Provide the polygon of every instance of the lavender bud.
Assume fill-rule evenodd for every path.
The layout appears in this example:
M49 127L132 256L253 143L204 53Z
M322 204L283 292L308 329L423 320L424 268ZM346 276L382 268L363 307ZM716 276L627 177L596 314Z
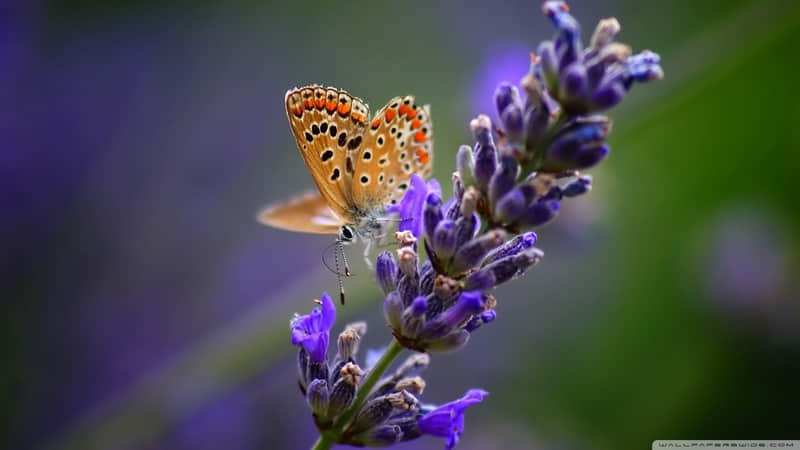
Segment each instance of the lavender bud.
M419 295L419 280L416 273L412 276L404 275L399 278L397 293L399 293L404 305L409 305L413 300L413 299Z
M542 201L536 203L530 207L520 219L521 223L527 226L533 227L545 224L555 217L559 208L559 201Z
M399 380L395 386L395 390L400 391L405 391L413 395L421 395L423 392L426 385L425 381L421 377L417 376L416 377L406 378Z
M460 285L456 280L439 274L436 279L434 285L434 296L446 304L460 292Z
M574 102L579 102L585 100L589 90L586 70L583 64L579 63L574 63L564 69L561 75L562 99L568 99ZM581 109L589 109L585 107Z
M453 259L453 270L457 273L462 272L476 265L492 249L502 244L504 234L498 230L493 230L464 244L456 253Z
M454 233L456 242L456 247L460 247L465 243L474 237L478 227L478 218L473 212L457 219L455 223L455 229Z
M592 49L599 51L604 47L612 42L613 38L619 33L621 27L616 18L613 17L600 20L591 38L590 43Z
M506 109L501 112L500 117L501 121L503 124L504 130L512 141L518 141L522 136L524 129L523 113L520 103L514 103L507 106Z
M492 263L481 269L483 271L491 272L494 276L498 285L507 281L519 274L525 271L529 267L537 262L543 257L543 253L539 250L535 248L530 248L518 254L500 259Z
M516 87L508 82L502 82L497 88L495 92L495 100L498 114L502 114L509 105L514 104L520 104L519 94Z
M552 41L545 41L540 44L537 50L537 53L543 79L547 88L551 92L558 92L558 65L555 50Z
M346 326L344 331L339 335L337 343L338 349L338 355L341 361L345 361L353 359L358 350L358 346L360 339L366 332L367 327L366 322L356 322Z
M524 120L526 133L525 144L527 152L532 152L539 143L541 139L545 134L548 128L550 117L549 111L543 106L530 107L526 112Z
M505 223L513 223L524 213L525 207L527 202L525 196L520 189L513 189L501 198L494 207L496 217Z
M598 145L592 144L587 146L582 147L576 156L575 161L575 168L582 169L586 169L594 166L604 159L608 154L610 150L607 145Z
M475 166L474 173L476 186L482 190L486 189L491 178L495 171L497 161L496 150L491 135L491 121L486 115L480 115L475 119L473 119L470 125L478 143L475 149Z
M315 379L308 385L307 401L311 409L315 416L322 418L326 417L328 406L329 396L327 384L327 381L322 379Z
M386 396L381 396L368 401L357 416L352 426L352 430L359 431L366 430L380 424L386 420L392 412L393 406Z
M389 446L400 441L403 435L401 427L397 425L382 424L374 427L354 437L352 444L358 446L380 447Z
M453 187L453 195L446 205L444 217L450 220L454 220L460 217L461 201L464 191L463 187L461 185L459 176L457 172L452 173Z
M427 302L425 298L420 296L415 298L411 303L409 307L404 311L402 319L402 331L405 336L416 336L424 325L425 321L425 315L427 308Z
M397 266L389 251L383 251L378 256L376 262L376 276L378 283L384 294L387 294L395 289L397 278Z
M442 312L444 308L444 304L443 300L438 297L434 294L429 295L426 299L428 303L428 308L426 312L426 319L429 320L437 316Z
M478 270L467 277L464 286L464 291L486 291L492 288L497 284L493 274L490 272L482 270Z
M517 236L491 252L487 256L481 265L483 266L503 258L515 255L524 250L533 246L537 240L537 236L534 232L530 231Z
M659 64L660 60L660 56L652 51L646 50L638 54L631 56L627 61L628 68L630 75L635 81L644 82L663 78L663 72Z
M579 177L576 179L571 181L564 187L562 191L562 195L566 197L573 197L584 194L591 190L591 185L592 179L591 175L585 175Z
M477 203L480 197L480 194L476 188L470 185L465 191L462 197L461 202L461 216L469 216L473 214L477 206Z
M358 365L347 362L340 370L340 378L335 382L331 391L328 408L328 417L334 417L349 407L355 397L356 389L364 372Z
M387 395L386 397L393 407L405 411L412 411L417 409L418 401L414 395L404 390Z
M459 198L463 195L464 191L464 186L461 180L461 177L458 171L452 173L451 177L453 193L453 197Z
M456 327L462 324L468 320L470 316L479 312L483 309L483 297L480 292L462 292L455 304L440 316L443 321L452 327Z
M433 291L434 281L436 274L434 270L430 261L426 261L420 270L419 287L419 291L421 295L429 295Z
M597 57L600 63L599 65L603 67L609 64L626 61L631 55L631 47L627 45L619 43L610 43L600 51Z
M297 362L299 383L304 393L308 382L307 375L309 360L309 356L306 350L301 346L298 352L298 357Z
M434 352L443 352L456 350L466 345L470 337L470 333L463 329L460 329L440 339L435 340L428 344L427 350Z
M415 415L398 417L390 419L390 423L399 427L402 432L402 441L407 441L415 439L423 435L416 420L421 416L417 414Z
M485 311L478 315L473 316L463 329L471 333L484 324L494 321L496 317L496 313L494 309L490 309Z
M411 247L402 247L396 250L398 264L402 275L411 276L416 276L417 270L417 254Z
M590 100L596 110L602 111L603 110L608 109L616 105L623 99L627 92L624 86L619 81L612 81L610 82L601 84L592 94Z
M490 118L486 114L481 114L470 121L470 129L474 138L479 145L488 145L492 144L491 130L492 126ZM475 153L477 153L479 149L475 148Z
M571 124L554 139L549 149L545 160L542 165L543 170L554 171L561 171L573 169L578 164L577 159L580 152L587 147L599 145L604 141L611 127L611 123L609 119L603 116L593 116L578 119Z
M472 315L481 311L484 305L482 300L482 296L480 292L462 292L457 301L448 309L441 314L433 321L426 325L423 331L423 335L428 338L437 339L449 334L455 329L466 323Z
M354 398L355 397L356 387L345 382L343 378L340 378L334 385L330 397L327 414L328 417L334 417L336 416L345 410L351 405Z
M392 329L399 330L401 329L402 322L402 318L404 307L402 298L396 290L387 295L384 301L384 317Z
M440 261L446 261L452 256L455 251L456 247L455 224L452 220L444 219L437 226L434 232L433 239L433 247L437 256Z
M489 189L489 199L491 204L495 205L499 198L504 195L513 188L519 170L519 166L516 160L511 156L502 156L500 159L500 166L493 175L490 180Z
M423 223L425 235L429 242L432 242L433 235L436 227L443 217L441 207L442 202L440 197L434 193L429 193L425 200L425 204L423 208Z
M469 146L463 145L459 147L457 154L457 168L461 181L464 186L471 186L475 183L474 174L474 157L472 149Z

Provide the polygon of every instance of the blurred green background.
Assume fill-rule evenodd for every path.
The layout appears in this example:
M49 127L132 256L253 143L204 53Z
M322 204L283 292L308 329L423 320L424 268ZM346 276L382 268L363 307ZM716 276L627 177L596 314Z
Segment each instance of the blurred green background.
M506 79L516 83L526 70L529 52L554 32L533 1L352 2L348 3L89 1L12 2L0 8L0 119L4 258L2 269L9 291L4 302L1 428L10 448L73 449L219 449L307 448L315 439L312 421L298 392L287 324L292 311L307 312L322 290L335 291L335 280L319 262L329 239L264 228L253 221L258 208L313 186L289 133L282 102L286 89L313 82L340 87L366 100L375 111L389 97L410 93L431 107L436 130L436 176L447 186L458 145L471 143L467 123L478 112L490 112L495 84ZM593 172L595 188L588 196L564 203L558 221L537 231L546 257L528 276L498 289L498 321L476 333L466 350L432 358L424 401L443 403L476 386L492 392L484 403L470 410L461 449L648 449L654 439L789 439L800 434L800 281L800 215L797 172L800 167L800 93L797 89L800 4L792 1L680 1L652 3L631 1L569 2L587 40L598 19L614 15L623 25L617 40L661 53L665 80L633 88L623 105L608 114L615 119L610 158ZM338 329L349 319L369 321L365 347L381 347L390 337L381 320L380 294L366 268L356 264L347 307L339 310ZM424 437L401 448L440 448L441 442ZM349 250L359 265L361 249Z

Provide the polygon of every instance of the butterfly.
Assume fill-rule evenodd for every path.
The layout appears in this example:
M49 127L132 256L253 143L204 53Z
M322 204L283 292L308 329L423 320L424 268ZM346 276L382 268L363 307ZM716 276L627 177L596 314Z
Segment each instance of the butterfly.
M371 118L368 106L362 100L336 88L312 85L287 91L285 98L286 115L299 150L317 188L318 193L308 193L281 204L270 206L259 212L258 219L261 223L281 229L300 232L337 235L337 243L348 243L360 236L370 244L382 231L387 208L399 202L408 188L411 176L416 173L424 179L431 175L433 160L433 129L428 106L417 106L413 96L394 97Z

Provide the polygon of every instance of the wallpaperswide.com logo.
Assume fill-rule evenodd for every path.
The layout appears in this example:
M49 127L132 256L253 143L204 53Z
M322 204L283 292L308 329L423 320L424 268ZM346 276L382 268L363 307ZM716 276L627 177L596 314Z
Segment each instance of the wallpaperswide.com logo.
M800 440L655 440L652 445L652 450L675 449L742 449L756 449L777 448L800 449Z

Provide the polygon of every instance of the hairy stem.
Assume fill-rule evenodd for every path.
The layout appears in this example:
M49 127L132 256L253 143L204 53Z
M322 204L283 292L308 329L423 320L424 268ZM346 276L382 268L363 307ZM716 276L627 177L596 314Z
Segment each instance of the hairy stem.
M390 365L402 351L403 348L394 337L380 358L375 365L371 368L366 377L359 386L357 394L351 406L336 419L332 428L321 433L319 438L312 448L312 450L325 450L330 449L333 444L339 441L352 420L360 410L377 382L380 380Z

